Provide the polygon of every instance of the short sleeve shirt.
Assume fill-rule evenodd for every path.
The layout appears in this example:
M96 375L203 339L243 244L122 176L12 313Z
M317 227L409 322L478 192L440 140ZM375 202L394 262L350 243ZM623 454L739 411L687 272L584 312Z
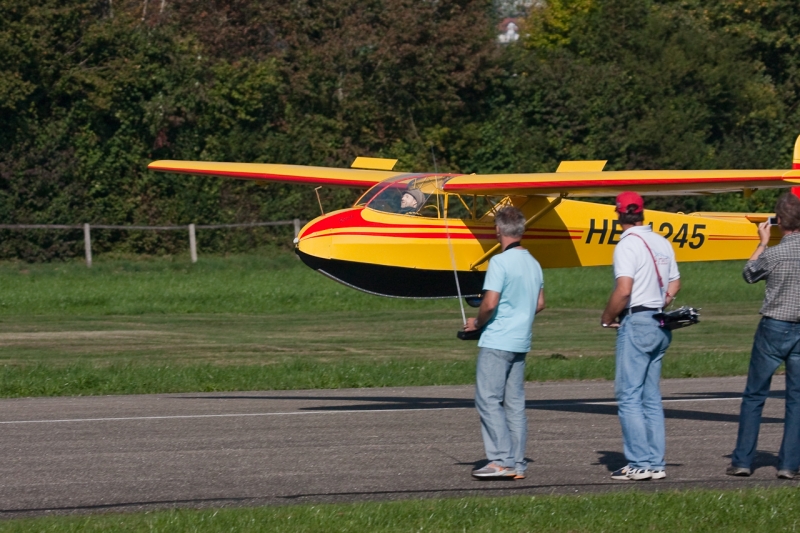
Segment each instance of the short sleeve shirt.
M512 352L523 353L530 351L532 335L532 327L537 307L539 294L543 286L543 276L541 266L528 251L520 247L515 247L493 257L490 261L482 289L499 292L500 299L494 314L483 330L478 346Z
M653 308L663 308L668 283L680 278L673 248L665 238L652 231L652 226L646 225L629 227L622 235L614 251L613 260L615 279L623 276L633 278L633 285L630 300L627 307L643 306ZM655 267L657 263L663 287L659 282Z

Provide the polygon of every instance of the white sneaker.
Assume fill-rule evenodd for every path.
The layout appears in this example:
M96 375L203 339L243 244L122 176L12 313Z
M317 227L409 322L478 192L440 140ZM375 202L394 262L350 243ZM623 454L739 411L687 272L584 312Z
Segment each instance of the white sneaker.
M634 480L632 481L648 480L653 478L653 473L648 469L637 469L626 466L612 473L612 479L619 480Z
M501 479L499 478L513 479L515 475L515 472L513 468L508 468L494 463L490 463L482 468L473 470L472 472L472 476L479 479Z
M665 470L655 470L651 472L651 479L654 480L662 479L666 478L666 474Z

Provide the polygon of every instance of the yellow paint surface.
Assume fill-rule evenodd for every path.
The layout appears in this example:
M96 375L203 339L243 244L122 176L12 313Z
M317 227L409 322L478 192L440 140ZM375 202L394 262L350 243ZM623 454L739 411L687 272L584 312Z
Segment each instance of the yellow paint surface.
M491 219L481 223L469 220L441 219L380 212L365 208L356 220L362 221L349 226L333 228L308 236L307 231L318 219L304 228L298 245L301 251L319 257L397 267L436 270L452 270L451 246L457 270L467 271L472 263L496 243L494 224ZM565 200L556 209L546 215L525 232L522 243L545 268L611 265L614 247L622 233L613 206ZM758 243L757 226L742 214L737 217L716 217L669 213L645 210L645 221L672 243L678 262L747 259ZM541 210L551 198L533 197L523 202L522 211L529 217ZM777 243L780 237L776 232L772 243ZM349 209L327 216L340 216ZM485 270L489 263L484 263L477 270Z

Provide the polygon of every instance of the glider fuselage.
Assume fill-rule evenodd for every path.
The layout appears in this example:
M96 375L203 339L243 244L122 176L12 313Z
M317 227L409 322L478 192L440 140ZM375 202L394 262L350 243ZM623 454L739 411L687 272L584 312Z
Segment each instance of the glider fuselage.
M454 272L457 271L462 295L471 296L480 294L488 262L475 263L497 243L492 212L482 214L464 208L460 217L440 217L435 209L428 210L432 216L397 213L374 209L367 205L357 205L351 208L332 212L312 221L301 230L296 245L297 254L310 267L349 286L377 295L417 298L453 297L457 295ZM521 244L546 268L611 265L614 247L623 232L611 205L565 200L526 230ZM706 216L678 214L645 210L645 223L672 242L678 262L748 258L758 240L756 225L743 214ZM555 200L544 197L509 197L505 202L515 204L529 218ZM440 212L445 212L444 205L453 206L456 194L438 199ZM464 203L469 207L471 198Z

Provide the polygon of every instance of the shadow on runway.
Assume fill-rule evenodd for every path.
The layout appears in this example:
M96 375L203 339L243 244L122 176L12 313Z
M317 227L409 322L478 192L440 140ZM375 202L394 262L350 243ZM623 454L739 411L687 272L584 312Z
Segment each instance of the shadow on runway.
M600 465L605 466L608 471L612 472L626 465L627 461L624 456L624 454L618 451L596 451L599 455L598 461L591 465Z
M773 451L757 450L756 455L751 466L752 471L754 472L760 468L771 467L777 469L778 467L778 453ZM732 454L727 454L722 457L724 457L731 460Z
M306 401L365 402L359 405L318 405L302 408L297 411L327 411L331 412L344 411L364 411L446 409L464 409L475 408L473 399L430 397L381 396L350 396L296 395L273 396L261 395L250 396L244 395L216 395L214 396L181 396L185 399L254 400L299 400ZM532 400L526 401L526 409L535 410L617 416L617 407L614 398L585 398L581 399ZM723 413L668 407L664 407L665 418L671 419L738 423L738 414ZM734 399L741 398L741 393L721 392L685 393L663 397L664 401L677 400L689 402L693 400ZM785 419L776 417L762 417L762 424L782 424ZM785 398L785 391L771 391L768 397L780 399Z
M477 461L465 462L456 460L453 464L459 466L473 466L472 470L481 468L487 465L490 461L486 458ZM534 460L528 457L525 457L525 460L528 466L534 465Z

